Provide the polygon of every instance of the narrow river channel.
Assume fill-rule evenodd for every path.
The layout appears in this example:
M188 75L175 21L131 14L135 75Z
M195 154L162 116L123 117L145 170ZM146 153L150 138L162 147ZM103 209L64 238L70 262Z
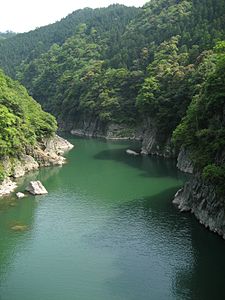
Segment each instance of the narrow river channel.
M147 300L194 299L198 300L225 299L225 242L219 237L209 232L195 220L191 214L178 212L171 202L175 193L184 183L184 175L177 170L174 162L156 158L127 155L125 149L135 149L136 145L129 142L108 142L101 140L73 138L69 139L75 146L73 150L67 154L68 163L64 167L44 168L37 172L28 175L21 181L19 189L23 191L24 187L29 180L36 178L40 179L50 194L38 197L28 196L23 199L14 201L15 195L10 196L8 201L17 205L10 207L1 207L0 214L0 300ZM27 225L27 230L23 232L15 232L11 228L15 224Z

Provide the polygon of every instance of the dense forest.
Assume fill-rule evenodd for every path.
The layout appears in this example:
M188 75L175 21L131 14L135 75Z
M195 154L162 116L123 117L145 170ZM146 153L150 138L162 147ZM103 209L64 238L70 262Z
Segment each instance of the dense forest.
M224 193L223 186L225 175L225 161L224 157L225 133L225 44L225 0L152 0L139 9L116 5L107 8L94 10L90 9L78 10L59 22L25 34L19 34L14 37L0 41L0 65L5 71L25 85L29 92L46 110L55 115L59 121L69 127L75 120L95 118L102 124L116 123L135 127L141 124L147 119L151 119L158 133L159 144L164 145L172 137L172 145L177 152L183 146L189 150L196 172L200 172L206 180L213 182L218 188L218 192Z
M6 39L11 37L15 37L16 33L15 33L11 31L8 31L4 32L0 32L0 41L2 39Z
M87 24L88 28L96 27L102 34L106 38L107 33L112 26L122 33L124 30L127 23L137 15L139 9L132 7L128 8L123 6L114 5L107 8L95 9L87 8L75 11L60 21L50 25L45 26L29 32L28 33L18 34L14 37L1 42L0 39L0 64L7 74L15 79L15 71L17 66L24 60L30 61L44 53L55 43L59 45L63 44L67 38L71 37L75 33L77 26L83 23Z

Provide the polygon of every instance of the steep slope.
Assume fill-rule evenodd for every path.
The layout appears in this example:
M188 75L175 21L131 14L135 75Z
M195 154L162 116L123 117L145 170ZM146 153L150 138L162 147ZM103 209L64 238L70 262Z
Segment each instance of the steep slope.
M14 37L4 40L0 40L0 65L7 74L15 78L15 71L17 66L24 60L28 62L45 52L55 43L60 45L64 43L67 38L73 35L76 28L79 24L86 23L89 32L93 26L97 29L99 33L106 32L112 28L117 35L117 31L122 32L129 21L131 19L138 13L138 9L134 7L128 8L122 5L113 5L106 8L94 9L86 8L81 10L77 10L60 21L53 24L42 27L27 33L18 34Z
M29 96L25 88L15 81L4 75L4 73L0 70L0 181L2 181L9 176L18 177L24 175L25 172L35 169L42 165L59 164L63 164L63 158L58 155L59 150L64 146L69 149L70 144L56 136L55 133L57 126L55 118L42 110L40 105ZM0 186L0 195L4 194L4 191L11 182L6 179L6 182L3 182L3 192Z
M223 37L225 30L224 1L213 1L209 0L199 1L153 0L146 4L127 26L125 30L118 30L110 19L105 22L109 24L100 30L95 25L91 28L84 24L80 24L77 28L74 36L68 39L61 46L53 45L49 51L32 61L27 60L19 67L18 78L28 89L31 94L42 103L43 107L55 115L64 129L79 129L87 134L102 135L107 134L107 128L113 123L120 124L134 128L141 123L144 130L143 152L160 154L166 156L175 155L171 148L170 139L173 131L181 120L195 92L194 86L196 81L204 80L204 75L196 72L199 66L198 58L204 50L211 49L219 38Z
M106 18L104 24L85 21L77 22L73 35L57 44L48 44L50 48L47 52L42 51L37 55L27 57L21 64L17 60L17 77L28 89L30 94L36 98L46 109L57 117L61 129L80 134L93 136L142 138L142 153L160 155L166 157L178 157L178 166L184 171L194 172L193 179L177 194L175 202L179 204L180 208L192 210L205 225L225 236L224 179L225 168L224 163L225 126L224 117L225 102L224 61L225 49L223 40L225 35L225 0L152 0L140 10L136 10L126 18ZM116 9L125 12L127 7L113 6L105 9L103 15L110 17ZM99 10L91 10L94 21L103 11Z
M189 210L207 227L225 237L225 136L225 41L216 46L213 53L209 53L204 57L205 64L208 68L208 72L205 72L205 80L199 88L199 92L193 99L181 123L174 132L173 137L179 148L182 145L188 152L194 167L194 176L176 196L173 203L178 204L179 208L184 211Z

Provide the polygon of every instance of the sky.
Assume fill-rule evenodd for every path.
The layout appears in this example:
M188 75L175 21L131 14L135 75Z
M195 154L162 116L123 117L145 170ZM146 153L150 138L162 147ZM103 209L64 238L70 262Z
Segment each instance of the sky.
M109 4L118 3L123 4L127 6L141 6L148 1L146 0L62 0L5 0L7 1L2 1L0 11L0 32L4 32L8 30L16 32L26 32L34 29L54 22L61 19L76 10L81 8L88 7L94 8L101 7L105 7L111 5Z

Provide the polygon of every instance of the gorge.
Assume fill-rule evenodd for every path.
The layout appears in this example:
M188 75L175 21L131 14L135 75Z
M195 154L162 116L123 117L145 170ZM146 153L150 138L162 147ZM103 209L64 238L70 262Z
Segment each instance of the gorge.
M74 299L73 277L78 281L77 294L78 299L127 299L148 299L149 294L154 299L213 299L218 287L220 300L224 298L225 292L222 281L224 277L225 200L225 0L150 0L141 9L117 4L97 9L87 8L75 11L60 21L26 33L14 34L2 34L0 41L0 138L0 227L2 232L0 266L5 266L0 273L0 299L28 299L19 285L28 280L30 284L29 292L33 300L40 299L33 280L27 277L29 273L43 278L43 299ZM16 201L14 191L17 185L23 190L28 179L43 180L51 192L39 198L28 196ZM31 268L24 268L25 259L10 254L17 246L17 242L28 256ZM44 276L45 265L59 284L54 290L52 281ZM23 228L24 232L12 232L12 228ZM67 249L69 259L60 256ZM34 253L41 258L40 268ZM11 274L7 258L15 273ZM208 277L205 282L202 278L206 273ZM7 286L15 286L15 290L10 290ZM23 279L16 283L21 274ZM101 247L104 254L101 259ZM58 233L53 231L55 225ZM89 288L85 290L86 281Z

